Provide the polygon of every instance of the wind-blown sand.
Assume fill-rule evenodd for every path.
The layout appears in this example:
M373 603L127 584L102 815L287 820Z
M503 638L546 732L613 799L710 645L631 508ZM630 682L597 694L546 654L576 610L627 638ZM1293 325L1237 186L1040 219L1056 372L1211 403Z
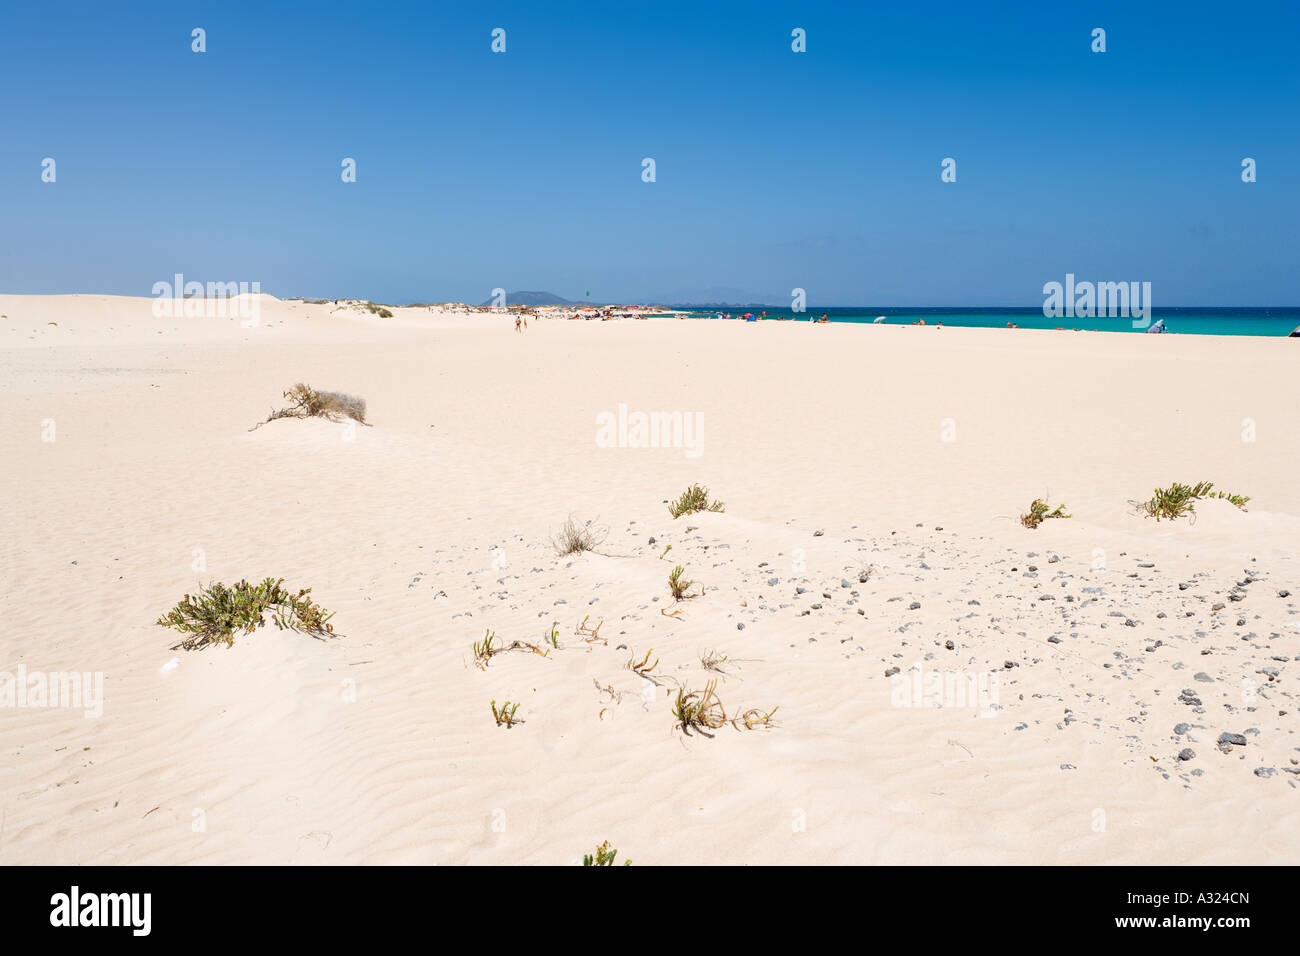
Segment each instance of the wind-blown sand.
M6 493L0 549L0 670L103 672L102 717L67 708L0 707L0 863L569 863L605 839L637 863L1300 863L1300 742L1294 681L1300 676L1298 344L1289 340L708 321L533 322L518 336L509 317L398 310L392 319L263 297L260 321L153 318L148 298L0 296L0 480ZM152 623L201 584L272 575L336 612L333 641L267 628L202 653L169 650L181 637ZM778 706L774 728L687 737L672 728L672 681L701 688L707 647L730 657L717 689L729 712ZM702 414L701 457L676 449L599 447L596 416L628 409ZM899 707L899 679L919 663L926 673L998 674L996 706ZM364 396L372 428L315 420L260 423L295 381ZM1252 498L1246 513L1221 500L1198 503L1196 521L1155 522L1129 506L1157 485L1205 479ZM470 646L485 633L537 643L557 620L561 647L546 658L511 652L474 668ZM557 558L549 539L570 513L609 528L599 553ZM725 513L670 518L665 501L698 480L727 504ZM706 588L671 620L666 575L677 563ZM1016 520L1035 496L1074 514L1027 531ZM624 666L652 648L665 684L656 688ZM521 700L518 727L495 727L488 701ZM573 629L589 614L609 644L585 644Z

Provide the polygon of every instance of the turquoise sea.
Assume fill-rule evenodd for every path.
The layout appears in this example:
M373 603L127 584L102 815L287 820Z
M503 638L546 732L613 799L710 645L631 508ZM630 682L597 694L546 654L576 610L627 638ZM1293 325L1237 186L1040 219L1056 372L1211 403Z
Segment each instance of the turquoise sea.
M948 326L1006 328L1008 321L1022 328L1043 329L1083 329L1144 334L1145 328L1134 328L1130 318L1046 318L1040 308L878 308L839 307L809 310L796 315L787 309L766 308L766 317L770 320L780 318L804 321L825 316L832 322L872 323L879 316L885 316L884 324L905 325L924 320L927 325L943 324ZM1286 337L1300 325L1300 307L1242 308L1180 308L1154 308L1150 321L1162 320L1168 333ZM763 308L748 307L712 308L694 307L693 312L700 317L713 317L724 314L734 317L750 312L762 314Z

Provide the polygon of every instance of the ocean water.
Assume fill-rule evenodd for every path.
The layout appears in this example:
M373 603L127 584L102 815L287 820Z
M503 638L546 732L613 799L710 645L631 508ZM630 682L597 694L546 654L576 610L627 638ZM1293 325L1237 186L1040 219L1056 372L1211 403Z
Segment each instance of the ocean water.
M872 323L878 315L886 316L883 324L908 325L923 319L927 325L943 324L947 326L1003 328L1010 322L1028 329L1081 329L1144 334L1146 328L1134 328L1130 318L1046 318L1040 308L839 308L811 309L797 315L787 310L770 308L766 310L768 320L781 318L805 321L823 316L835 322ZM1246 308L1184 308L1154 308L1149 321L1163 320L1168 333L1286 337L1300 325L1300 307ZM700 317L713 317L719 314L738 315L734 309L699 309L694 313ZM739 309L739 314L762 309Z

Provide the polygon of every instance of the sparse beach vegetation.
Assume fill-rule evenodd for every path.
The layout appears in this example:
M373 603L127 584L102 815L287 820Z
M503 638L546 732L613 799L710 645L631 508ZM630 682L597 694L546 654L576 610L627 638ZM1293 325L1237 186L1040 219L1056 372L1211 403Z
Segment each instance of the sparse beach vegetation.
M708 489L701 486L697 483L686 489L676 501L670 503L669 508L672 518L677 518L685 514L708 511L720 513L726 511L722 501L710 501Z
M339 421L345 417L366 425L366 403L364 399L343 393L328 391L319 391L303 383L299 383L283 393L283 397L290 401L289 405L271 413L266 422L286 418L300 418L321 417L331 421Z
M734 718L729 718L721 701L716 692L717 679L710 679L702 691L688 692L685 687L679 687L673 707L673 715L678 728L689 734L693 729L711 737L706 731L718 729L729 723L735 728L749 730L774 727L772 719L779 707L775 707L766 713L757 708L746 709Z
M719 654L714 648L707 648L700 654L700 663L707 670L726 674L721 667L727 662L728 656Z
M598 634L604 622L603 617L598 624L593 628L588 624L589 619L589 615L584 617L583 621L578 625L575 631L576 635L582 637L585 642L592 643L599 641L603 644L609 643Z
M639 676L648 677L660 661L657 657L653 663L650 663L650 655L654 652L652 647L644 656L640 662L636 661L634 656L627 661L627 667Z
M526 650L543 657L548 656L549 651L543 649L532 643L516 640L507 645L498 642L495 632L488 629L483 640L473 643L473 655L475 664L481 669L485 670L492 657L502 653L517 650Z
M1065 513L1065 505L1058 505L1053 511L1044 499L1035 499L1031 504L1029 511L1021 516L1019 520L1024 527L1031 529L1037 528L1043 520L1057 518L1072 518L1071 514Z
M559 532L553 536L552 543L558 555L562 557L571 554L592 551L604 541L608 530L590 521L580 524L570 514Z
M1146 516L1161 519L1175 519L1182 516L1194 514L1194 502L1200 499L1224 499L1243 510L1250 497L1219 491L1213 491L1213 482L1202 481L1190 486L1182 483L1174 482L1166 489L1156 488L1152 497L1143 504L1142 508Z
M668 576L668 586L675 601L695 596L686 592L697 582L693 580L683 579L684 568L678 564Z
M613 866L618 850L610 848L609 841L605 841L595 849L594 854L585 854L583 858L583 866ZM632 861L626 859L622 865L630 866Z
M230 587L217 582L192 597L189 593L166 615L155 623L190 635L171 649L200 649L219 642L232 647L236 633L247 634L264 625L267 610L278 628L304 632L319 637L334 632L330 621L334 612L327 612L309 598L310 587L294 593L283 587L283 579L267 578L256 586L243 579Z
M494 699L491 703L491 710L497 726L505 726L509 728L524 721L515 716L520 704L514 703L508 700L504 701L501 707L497 708L497 703Z

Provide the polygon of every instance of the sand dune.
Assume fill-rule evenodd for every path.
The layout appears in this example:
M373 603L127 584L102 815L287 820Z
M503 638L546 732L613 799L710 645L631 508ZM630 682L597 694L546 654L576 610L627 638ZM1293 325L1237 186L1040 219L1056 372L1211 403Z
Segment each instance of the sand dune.
M1295 344L1279 339L661 320L588 323L534 320L521 336L507 317L397 309L394 318L261 296L258 319L157 319L147 298L0 296L0 478L7 493L0 548L0 670L102 672L102 716L71 708L0 707L0 863L570 863L606 838L636 863L1300 863L1300 739L1293 683L1300 649ZM331 640L264 627L226 649L171 651L179 636L152 623L200 584L272 575L336 612ZM699 458L684 448L600 447L596 419L620 408L701 416ZM728 711L778 708L773 728L687 736L672 727L674 689L713 679ZM296 381L364 396L371 426L286 418L251 431ZM1205 479L1252 498L1245 512L1222 500L1199 502L1195 520L1152 521L1129 505L1159 485ZM570 513L609 529L597 552L558 558L549 539ZM509 652L475 668L470 647L486 633L536 643L555 625L560 646L546 657ZM670 518L666 501L697 480L726 503L726 512ZM924 693L929 674L986 688L973 705ZM1038 496L1074 515L1028 531L1016 520ZM665 576L680 563L705 591L672 607ZM490 700L521 701L518 727L494 726ZM653 648L659 687L625 667ZM728 656L721 676L699 662L706 647ZM587 643L574 629L586 616L608 643Z

